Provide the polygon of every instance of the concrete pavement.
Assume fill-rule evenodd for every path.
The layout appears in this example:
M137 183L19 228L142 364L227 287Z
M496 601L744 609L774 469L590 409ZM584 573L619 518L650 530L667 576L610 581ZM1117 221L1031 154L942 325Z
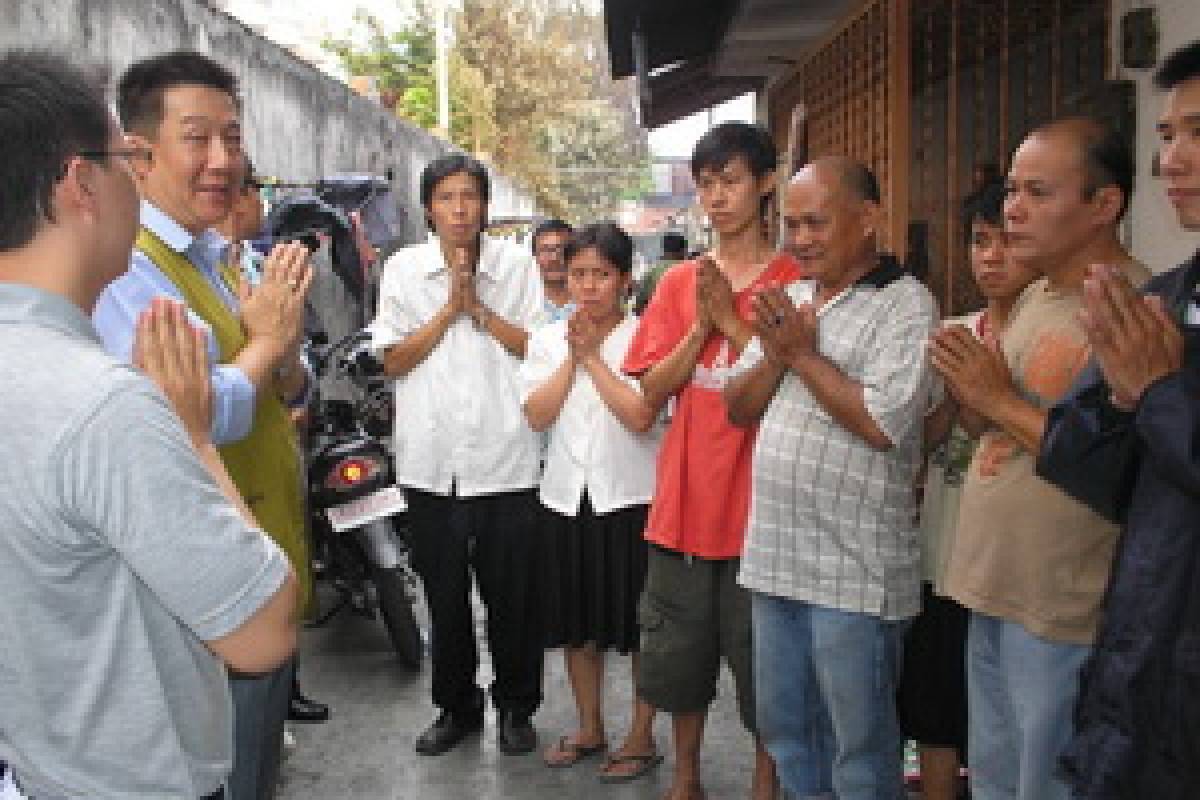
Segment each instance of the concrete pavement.
M278 800L501 800L544 800L568 797L625 800L659 798L669 785L671 765L669 719L661 715L656 723L656 739L667 760L648 776L629 784L602 784L595 775L600 761L593 759L565 769L544 768L539 755L507 756L497 750L494 715L490 711L484 732L441 757L421 757L412 750L415 738L434 717L429 698L429 666L416 674L406 673L393 657L382 624L344 612L322 629L303 632L300 673L305 692L332 707L332 719L324 725L292 725L298 746L285 763ZM718 699L711 712L703 754L703 774L710 799L747 797L754 751L751 740L738 719L729 674L724 672ZM541 748L574 728L574 710L560 652L548 652L546 663L544 704L535 718ZM631 702L628 659L612 656L607 667L606 714L611 742L615 748L629 721ZM483 681L491 677L485 648L481 673Z

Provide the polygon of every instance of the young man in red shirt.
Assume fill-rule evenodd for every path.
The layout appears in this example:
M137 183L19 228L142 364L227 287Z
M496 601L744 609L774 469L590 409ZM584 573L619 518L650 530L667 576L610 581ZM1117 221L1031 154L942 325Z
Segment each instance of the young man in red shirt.
M668 800L696 800L704 796L699 777L699 752L707 709L714 696L721 657L726 659L734 676L741 715L748 729L754 733L749 595L736 582L748 513L751 454L756 429L731 426L721 394L727 374L753 333L749 320L756 291L799 279L799 266L789 256L777 254L769 241L765 214L775 180L776 150L767 131L741 122L716 126L698 142L690 162L701 204L717 234L717 246L697 260L679 263L662 276L627 355L623 370L639 377L644 394L656 409L674 399L672 418L659 455L656 489L646 531L650 547L647 578L640 609L642 637L638 682L643 699L673 715L675 773ZM752 797L772 798L776 787L773 764L758 743Z

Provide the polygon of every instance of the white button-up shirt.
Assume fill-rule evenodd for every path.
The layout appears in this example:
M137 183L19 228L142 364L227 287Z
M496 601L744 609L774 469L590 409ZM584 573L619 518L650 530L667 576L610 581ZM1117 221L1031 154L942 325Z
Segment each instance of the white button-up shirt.
M558 416L549 429L545 468L540 485L540 500L547 508L567 516L577 515L585 488L595 513L604 514L631 506L648 504L653 496L655 480L655 463L661 431L658 425L643 433L637 433L625 427L604 402L585 368L577 367L573 382ZM566 339L567 321L558 321L537 329L531 337L525 360L520 370L522 403L551 377L568 356L569 348ZM636 317L626 316L607 336L600 348L600 355L605 364L626 383L640 392L638 380L622 375L620 369L638 324Z
M396 414L394 436L397 484L444 495L474 496L532 488L538 483L539 441L522 414L517 370L521 362L485 331L477 329L465 315L455 320L427 358L394 384ZM426 242L401 249L384 266L378 314L372 325L373 344L378 350L402 340L430 321L447 302L451 277L437 237L430 237ZM530 254L513 243L483 236L475 289L482 304L505 320L528 331L543 305L541 279Z

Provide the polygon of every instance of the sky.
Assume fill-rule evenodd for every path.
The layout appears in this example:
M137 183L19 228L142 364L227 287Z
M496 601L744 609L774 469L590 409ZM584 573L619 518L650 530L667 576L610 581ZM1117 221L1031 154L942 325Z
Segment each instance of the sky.
M326 0L286 0L290 17L298 15L314 20L320 20L336 38L355 27L354 16L357 9L362 8L377 16L389 27L403 25L411 12L412 0L360 0L344 3L331 3ZM709 128L710 118L708 112L700 112L650 132L649 136L651 153L656 156L689 157L696 141ZM711 120L713 124L730 120L753 121L755 117L754 94L746 94L718 106L712 110ZM230 5L235 7L248 0L233 0ZM249 0L250 5L261 5L263 0ZM457 0L447 0L449 6L457 5Z
M709 128L710 119L708 111L694 114L649 132L650 149L653 156L676 157L686 157L690 156L695 143ZM755 94L747 93L713 108L711 116L712 124L728 121L738 121L751 122L755 121Z

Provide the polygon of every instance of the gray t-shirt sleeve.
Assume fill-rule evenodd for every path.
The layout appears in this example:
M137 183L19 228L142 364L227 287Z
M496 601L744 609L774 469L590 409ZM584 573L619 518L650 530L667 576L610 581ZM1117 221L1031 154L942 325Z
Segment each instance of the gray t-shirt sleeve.
M143 583L180 622L202 640L212 641L235 631L280 589L290 571L285 555L263 532L247 524L224 496L194 450L181 422L151 382L131 373L66 434L58 449L62 462L62 507L75 516L79 527L116 551Z

